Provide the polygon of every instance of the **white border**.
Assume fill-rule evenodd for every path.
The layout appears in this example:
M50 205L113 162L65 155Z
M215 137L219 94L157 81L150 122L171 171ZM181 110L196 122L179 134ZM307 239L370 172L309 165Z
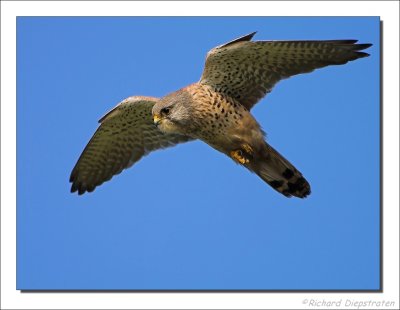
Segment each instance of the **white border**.
M165 309L202 308L257 309L261 308L290 309L327 308L307 305L304 300L334 301L349 299L355 301L396 301L395 308L399 308L399 182L399 164L399 88L399 4L396 0L391 2L375 1L305 2L301 1L283 2L210 2L96 2L33 2L1 2L1 165L1 251L2 255L1 278L1 309L107 309L160 308ZM16 204L16 122L16 16L123 16L130 12L138 16L194 15L235 16L257 16L266 11L271 16L380 16L384 23L384 209L384 293L361 294L295 293L239 293L235 294L213 293L75 293L57 293L23 294L16 290L15 272L16 268L15 208ZM357 308L353 306L345 309ZM366 309L371 307L360 307Z

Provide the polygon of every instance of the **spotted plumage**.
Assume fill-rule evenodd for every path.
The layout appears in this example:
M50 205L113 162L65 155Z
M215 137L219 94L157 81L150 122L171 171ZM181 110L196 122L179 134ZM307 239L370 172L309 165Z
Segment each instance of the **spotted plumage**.
M140 159L152 151L162 148L166 148L190 140L190 137L177 134L165 134L161 132L155 127L151 117L151 111L154 105L159 99L150 97L130 97L120 102L117 106L102 117L99 121L100 125L84 150L73 170L70 177L72 184L71 191L81 194L85 192L91 192L98 186L112 178L112 176L121 173L122 170L131 166Z
M215 149L229 156L238 164L255 173L277 191L288 197L294 196L303 198L310 194L310 185L296 168L265 141L265 135L260 126L250 112L251 108L272 89L277 82L296 74L305 73L330 65L340 65L369 55L359 51L368 48L372 44L355 44L357 40L300 41L251 41L253 33L212 49L207 55L204 71L199 82L190 85L160 99L145 97L131 97L125 100L101 119L100 126L86 147L71 174L72 192L76 191L80 194L92 191L99 185L133 164L149 152L194 139L200 139Z

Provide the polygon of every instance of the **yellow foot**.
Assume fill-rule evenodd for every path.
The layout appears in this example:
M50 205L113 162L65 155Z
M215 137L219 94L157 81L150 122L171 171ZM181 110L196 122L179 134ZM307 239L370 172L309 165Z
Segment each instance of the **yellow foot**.
M237 162L241 164L244 164L249 162L249 160L243 156L243 154L242 150L238 149L240 150L235 150L230 152L231 157Z
M253 150L250 145L246 144L242 144L242 149L234 150L230 152L231 157L237 162L241 164L244 164L249 163L249 159L248 157L252 155L253 154ZM250 155L249 156L245 156L248 155Z

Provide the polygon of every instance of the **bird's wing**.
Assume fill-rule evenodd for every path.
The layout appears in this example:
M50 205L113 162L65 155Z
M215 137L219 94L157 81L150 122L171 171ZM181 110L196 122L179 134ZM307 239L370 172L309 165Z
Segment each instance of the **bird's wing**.
M276 83L282 79L298 74L311 72L315 69L331 65L340 65L359 58L369 56L369 54L359 51L368 48L372 44L356 44L356 40L305 41L250 41L255 33L253 33L217 47L208 52L203 73L199 83L208 85L218 91L236 99L249 110L263 97L270 92Z
M192 139L185 136L174 134L165 134L157 129L152 120L152 108L158 99L147 97L129 97L123 101L99 120L100 125L82 153L78 161L73 169L70 177L71 187L71 192L77 191L82 195L85 191L92 192L98 186L104 182L110 180L114 175L119 174L122 170L131 166L145 155L155 150L169 147Z

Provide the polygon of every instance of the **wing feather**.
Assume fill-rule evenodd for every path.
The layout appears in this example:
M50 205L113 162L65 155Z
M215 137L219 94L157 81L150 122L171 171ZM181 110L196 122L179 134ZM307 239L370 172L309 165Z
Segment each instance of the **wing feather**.
M86 192L92 192L96 187L109 180L115 175L119 174L126 168L130 167L144 156L155 150L169 147L184 142L191 140L191 138L185 136L174 134L165 134L160 131L154 126L151 115L152 108L158 99L149 97L129 97L103 116L99 121L100 125L82 153L78 161L70 174L71 192L78 192L80 195Z
M357 40L298 41L249 41L255 33L253 33L212 49L207 56L205 66L200 83L211 86L216 90L234 98L249 110L263 97L272 90L275 84L281 80L297 74L312 72L316 69L331 65L340 65L359 58L369 56L369 54L359 51L368 48L372 44L356 44Z

